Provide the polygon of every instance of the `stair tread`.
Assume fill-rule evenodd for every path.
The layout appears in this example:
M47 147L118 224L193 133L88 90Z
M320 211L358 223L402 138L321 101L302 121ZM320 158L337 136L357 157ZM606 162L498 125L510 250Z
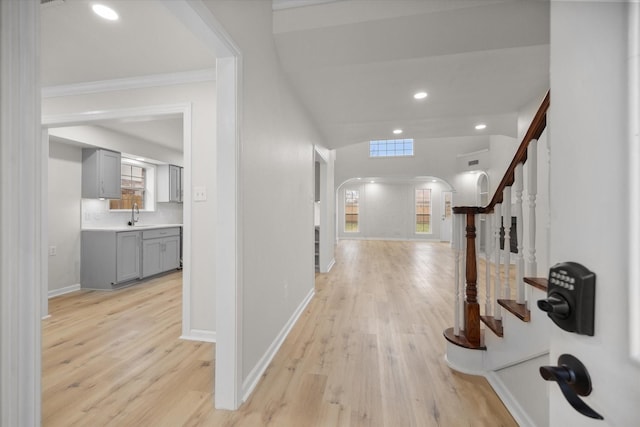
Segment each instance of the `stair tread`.
M454 328L447 328L443 333L444 337L450 342L461 347L470 349L481 350L486 350L486 346L484 346L484 336L481 330L481 337L480 346L475 346L470 343L463 334L463 330L460 330L460 335L456 336L453 332Z
M508 311L517 317L521 320L525 322L530 322L530 311L527 309L525 304L518 304L515 300L505 299L498 299L498 304L505 308Z
M481 316L481 321L487 325L498 337L503 337L503 330L502 321L496 319L492 316Z
M524 277L524 282L536 288L546 292L548 288L548 279L546 278L534 277Z

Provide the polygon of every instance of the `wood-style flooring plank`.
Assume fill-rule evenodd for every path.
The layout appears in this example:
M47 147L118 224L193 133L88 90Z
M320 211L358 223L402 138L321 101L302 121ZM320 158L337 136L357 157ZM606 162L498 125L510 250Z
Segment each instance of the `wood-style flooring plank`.
M179 272L114 292L80 291L50 300L51 317L43 321L43 426L177 426L282 427L441 426L517 426L485 379L452 372L444 362L445 341L441 332L453 324L453 254L448 244L425 242L342 241L337 245L336 263L330 273L316 275L316 295L290 333L249 399L235 412L213 409L214 345L181 340L181 276ZM485 264L479 263L479 280Z

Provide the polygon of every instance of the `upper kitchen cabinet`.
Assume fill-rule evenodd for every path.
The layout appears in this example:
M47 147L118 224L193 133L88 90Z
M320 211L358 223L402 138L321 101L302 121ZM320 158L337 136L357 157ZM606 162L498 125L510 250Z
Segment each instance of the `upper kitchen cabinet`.
M121 199L121 154L118 152L96 148L83 148L82 153L82 198L94 198L117 199Z
M183 202L183 168L175 165L159 165L157 168L157 202Z

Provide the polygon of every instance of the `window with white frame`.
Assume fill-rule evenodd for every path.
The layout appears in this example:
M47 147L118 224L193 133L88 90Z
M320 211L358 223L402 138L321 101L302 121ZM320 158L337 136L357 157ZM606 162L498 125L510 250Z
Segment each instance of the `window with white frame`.
M144 162L123 156L121 163L121 199L109 199L109 210L131 210L135 203L140 210L155 210L155 198L153 196L155 185L154 173L155 169L154 165Z
M394 139L392 140L376 140L370 141L370 157L402 157L413 156L414 152L414 139Z
M415 227L416 233L430 233L431 231L430 223L431 215L431 189L415 189Z
M345 232L359 232L359 190L353 190L345 189L345 226L344 228Z

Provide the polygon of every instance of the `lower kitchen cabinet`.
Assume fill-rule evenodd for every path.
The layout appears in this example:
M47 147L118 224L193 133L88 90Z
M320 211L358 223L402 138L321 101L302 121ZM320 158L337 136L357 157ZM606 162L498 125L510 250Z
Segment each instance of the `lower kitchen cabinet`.
M134 281L154 275L179 268L181 255L181 227L167 227L144 230L127 231L107 230L83 230L81 236L81 288L109 290L130 284Z
M145 231L142 238L143 248L142 278L147 277L170 270L179 268L180 264L180 227Z
M116 233L116 284L125 282L140 278L140 261L141 257L140 246L140 232L134 231L132 232L120 232Z

